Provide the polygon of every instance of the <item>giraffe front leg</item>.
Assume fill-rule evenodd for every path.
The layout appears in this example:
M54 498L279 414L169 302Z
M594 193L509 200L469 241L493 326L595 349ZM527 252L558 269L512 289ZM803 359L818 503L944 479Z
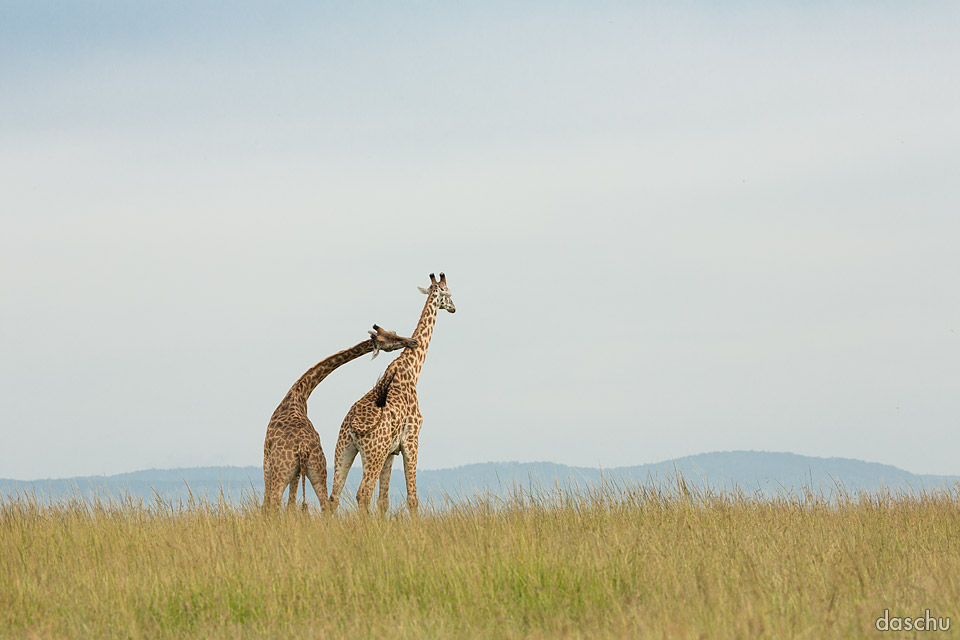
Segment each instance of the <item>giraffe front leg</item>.
M389 488L393 462L397 453L392 453L387 456L380 474L379 483L378 509L381 516L385 514L389 506Z
M407 501L408 510L413 515L417 515L418 511L418 503L416 477L416 473L418 446L418 438L414 436L408 439L401 451L403 458L405 481L406 481Z

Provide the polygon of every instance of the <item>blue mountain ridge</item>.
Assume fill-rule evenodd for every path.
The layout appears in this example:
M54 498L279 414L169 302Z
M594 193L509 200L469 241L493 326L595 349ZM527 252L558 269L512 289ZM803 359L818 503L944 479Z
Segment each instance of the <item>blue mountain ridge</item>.
M821 458L788 453L753 451L728 451L698 454L657 463L607 469L568 466L549 462L486 462L439 470L423 469L418 471L418 488L421 500L441 503L447 499L464 500L479 493L503 497L517 490L550 492L557 487L587 490L602 485L628 486L637 484L676 487L679 474L690 487L716 491L733 490L767 495L809 489L829 494L840 488L848 492L888 490L910 492L956 485L960 476L918 475L887 465L846 458ZM25 481L0 479L0 495L31 494L42 500L98 495L107 499L125 494L150 500L160 497L167 501L188 501L191 496L215 500L221 493L227 501L235 503L247 498L261 499L263 487L262 470L259 466L218 466L174 469L151 469L109 476L93 476ZM392 505L405 503L405 487L401 464L395 464L390 489ZM343 500L346 505L351 502L361 475L358 459L348 478ZM307 502L317 506L317 499L307 482Z

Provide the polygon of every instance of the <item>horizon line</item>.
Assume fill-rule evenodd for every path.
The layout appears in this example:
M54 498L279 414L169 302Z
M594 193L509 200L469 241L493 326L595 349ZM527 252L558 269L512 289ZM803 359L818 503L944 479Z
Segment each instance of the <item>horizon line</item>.
M842 456L820 456L801 454L788 451L776 451L753 449L733 449L708 451L671 458L658 461L612 467L575 465L545 460L526 461L508 460L473 462L447 467L421 468L418 472L450 471L472 466L491 465L539 465L546 464L579 470L613 471L648 466L656 466L702 456L722 454L754 454L785 455L824 461L836 460L888 467L916 476L930 476L942 478L953 478L960 477L960 472L953 474L919 473L907 470L892 464ZM152 471L174 472L207 469L227 468L246 469L252 468L263 469L261 464L244 465L230 464L213 464L205 465L166 467L151 467L108 474L93 474L27 479L0 477L0 482L26 482L31 483L49 481L64 481L94 478L109 478Z

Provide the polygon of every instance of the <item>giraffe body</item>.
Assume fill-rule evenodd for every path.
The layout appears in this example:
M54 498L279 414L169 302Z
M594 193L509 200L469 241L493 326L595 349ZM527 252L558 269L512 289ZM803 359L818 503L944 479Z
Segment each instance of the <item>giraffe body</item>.
M417 384L431 339L438 311L442 308L454 314L455 308L443 273L438 282L431 273L431 287L420 290L428 296L413 337L419 341L418 347L407 350L389 365L377 385L353 405L342 423L335 452L333 485L330 500L331 511L335 510L349 470L358 454L362 459L363 475L357 495L358 508L363 512L367 512L378 477L380 485L378 507L381 514L389 507L389 483L394 458L400 454L403 460L408 509L414 514L418 508L416 472L419 436L423 420L417 397Z
M264 442L264 510L279 507L284 489L289 485L288 507L295 506L298 480L304 476L304 500L306 496L305 480L309 479L320 502L322 510L326 510L326 462L318 434L307 416L307 400L318 384L335 369L350 361L370 352L389 351L416 346L417 340L403 337L375 325L369 339L328 357L307 371L290 389L271 417Z

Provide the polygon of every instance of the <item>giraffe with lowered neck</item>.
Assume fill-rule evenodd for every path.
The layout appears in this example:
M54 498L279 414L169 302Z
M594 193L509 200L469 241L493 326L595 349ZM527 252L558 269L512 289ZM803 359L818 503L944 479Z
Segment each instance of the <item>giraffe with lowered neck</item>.
M418 404L416 387L431 339L438 311L442 309L454 314L456 310L444 276L441 272L439 281L430 273L430 288L418 287L428 297L413 337L420 343L414 348L408 349L389 365L377 385L352 406L342 424L334 456L334 476L329 505L331 512L335 511L349 470L359 452L364 472L357 495L358 507L362 514L367 512L378 476L380 485L378 508L382 515L389 505L389 484L393 461L397 454L402 455L407 494L407 505L410 513L416 513L418 508L416 473L419 435L422 424L422 417Z
M306 500L305 481L309 479L319 500L323 511L327 511L326 485L327 475L326 462L318 435L307 415L307 400L319 383L338 367L367 353L374 352L374 359L379 352L415 347L419 342L415 339L402 337L393 332L374 325L369 339L326 358L304 373L290 389L270 419L264 443L264 510L279 507L284 489L290 485L288 507L295 506L298 482L302 474L304 478L303 495Z

